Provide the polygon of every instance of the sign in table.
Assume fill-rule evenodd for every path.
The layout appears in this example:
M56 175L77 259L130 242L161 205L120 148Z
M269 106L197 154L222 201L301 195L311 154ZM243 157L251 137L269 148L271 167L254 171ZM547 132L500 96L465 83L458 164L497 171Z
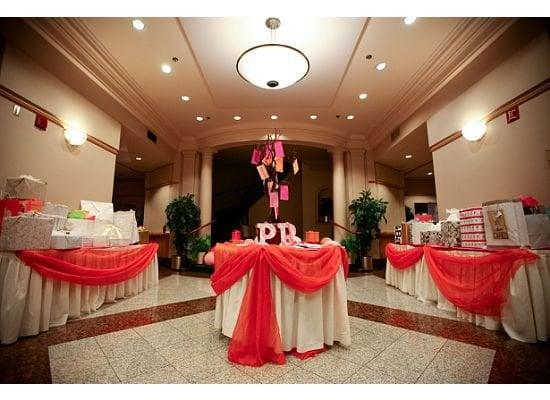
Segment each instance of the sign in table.
M325 345L333 345L336 341L346 346L351 344L350 328L347 307L346 279L348 270L347 255L344 248L328 245L315 250L286 246L253 244L242 246L227 244L218 244L215 248L215 271L211 278L212 287L218 296L216 304L215 325L227 336L232 338L228 352L228 360L245 365L260 366L268 362L285 364L285 352L291 351L299 357L306 357L323 350Z
M147 244L124 247L102 248L84 248L72 250L47 250L8 252L0 252L0 343L7 344L15 342L18 337L35 335L52 327L66 324L68 319L78 318L85 314L93 312L105 303L111 303L118 299L134 295L158 284L158 267L157 254L158 244Z

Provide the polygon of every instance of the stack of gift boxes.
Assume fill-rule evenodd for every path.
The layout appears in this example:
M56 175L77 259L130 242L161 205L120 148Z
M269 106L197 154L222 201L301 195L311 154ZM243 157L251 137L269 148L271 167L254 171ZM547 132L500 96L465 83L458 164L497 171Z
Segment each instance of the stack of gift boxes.
M469 208L461 209L459 213L460 219L460 239L463 247L474 247L481 248L486 247L486 242L484 221L482 207L473 207Z
M47 184L42 181L31 176L24 175L16 178L8 178L6 182L4 199L0 199L0 250L8 250L12 251L32 249L72 249L84 247L104 247L125 246L139 242L135 211L113 211L113 204L101 202L82 200L80 205L81 209L69 211L69 207L65 205L45 202Z

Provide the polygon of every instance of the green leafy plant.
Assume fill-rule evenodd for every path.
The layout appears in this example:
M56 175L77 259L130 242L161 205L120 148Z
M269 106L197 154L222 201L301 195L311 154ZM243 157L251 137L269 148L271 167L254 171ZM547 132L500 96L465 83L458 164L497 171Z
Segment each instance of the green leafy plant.
M341 240L340 244L345 247L349 254L350 253L358 254L360 250L360 242L357 236L355 235L348 234L345 238Z
M181 196L174 199L167 205L165 212L167 219L167 224L170 231L174 233L174 243L178 255L184 255L186 250L189 233L200 226L200 210L194 201L194 195L189 193L185 196Z
M353 219L351 223L357 227L357 235L360 242L361 254L365 255L370 251L372 241L379 235L380 231L379 224L382 219L387 222L385 215L388 202L383 200L372 197L370 191L366 190L361 192L359 197L352 201L348 208L351 213Z
M211 239L210 235L204 235L200 236L194 237L189 241L188 252L191 259L196 261L200 252L207 252L211 247Z

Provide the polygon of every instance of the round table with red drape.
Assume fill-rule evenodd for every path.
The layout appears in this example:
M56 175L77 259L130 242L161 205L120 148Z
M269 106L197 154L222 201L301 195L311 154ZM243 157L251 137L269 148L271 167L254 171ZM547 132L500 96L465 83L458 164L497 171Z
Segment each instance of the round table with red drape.
M285 363L285 352L292 351L296 356L304 358L324 349L325 345L333 345L336 341L346 346L351 344L350 326L347 311L347 294L345 280L347 276L348 261L345 249L337 246L327 246L314 250L284 246L251 244L246 246L219 244L215 247L215 271L211 278L212 286L217 295L215 325L225 335L232 338L228 352L228 360L244 365L259 366L269 362L277 364Z

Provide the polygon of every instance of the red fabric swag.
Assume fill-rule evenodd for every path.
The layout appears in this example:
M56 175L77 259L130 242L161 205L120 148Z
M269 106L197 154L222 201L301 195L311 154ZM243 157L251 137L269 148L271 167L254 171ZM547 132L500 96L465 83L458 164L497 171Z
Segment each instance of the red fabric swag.
M211 286L218 295L229 288L252 269L252 274L245 293L228 352L228 359L233 362L245 365L260 366L268 362L284 365L285 361L279 329L272 301L270 270L274 272L281 281L299 292L310 293L320 289L332 279L342 265L347 278L348 266L347 254L343 248L331 246L324 247L319 250L312 251L273 245L250 245L241 247L228 244L218 244L215 248L215 271L211 278Z
M512 278L521 265L533 262L540 258L536 254L524 249L499 250L483 255L467 256L450 254L425 246L424 253L430 274L436 285L443 295L456 306L471 313L489 316L500 317L502 306L506 300L506 291Z
M400 250L398 247L391 243L386 244L385 252L387 257L393 267L399 269L405 269L409 268L413 266L422 259L424 252L423 247L417 247L410 249L406 249Z
M96 248L83 248L72 250L25 250L16 252L17 257L24 263L44 276L63 281L85 285L105 285L119 283L130 279L138 275L150 264L158 250L158 243L147 244L117 248L102 249Z

